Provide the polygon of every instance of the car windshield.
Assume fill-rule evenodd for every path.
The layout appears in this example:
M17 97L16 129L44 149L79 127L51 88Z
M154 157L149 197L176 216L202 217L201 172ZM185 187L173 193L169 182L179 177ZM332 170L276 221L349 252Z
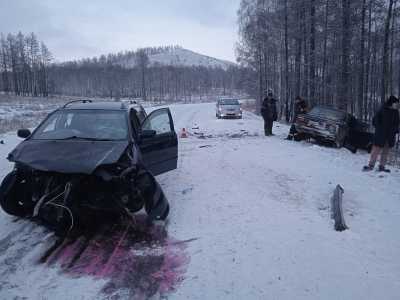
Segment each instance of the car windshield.
M33 135L31 139L38 140L55 140L78 139L101 140L126 140L128 136L128 128L126 114L122 111L88 110L60 110L49 116L38 128Z
M346 113L338 110L332 109L325 107L314 107L309 113L310 115L315 116L321 118L325 118L333 120L341 120L345 119Z
M219 100L219 105L240 105L238 100L234 99L223 99Z

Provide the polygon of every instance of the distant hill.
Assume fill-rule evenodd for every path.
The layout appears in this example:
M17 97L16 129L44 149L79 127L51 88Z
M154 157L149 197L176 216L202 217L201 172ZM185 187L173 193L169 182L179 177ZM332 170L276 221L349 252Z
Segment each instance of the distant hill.
M167 46L169 47L164 47L146 48L142 49L147 53L151 65L158 64L164 65L185 66L197 66L221 68L226 70L231 66L236 66L236 64L232 62L215 58L201 54L195 52L178 46ZM121 65L125 67L133 67L135 64L135 52L125 52L124 54L120 54L114 59L114 63Z

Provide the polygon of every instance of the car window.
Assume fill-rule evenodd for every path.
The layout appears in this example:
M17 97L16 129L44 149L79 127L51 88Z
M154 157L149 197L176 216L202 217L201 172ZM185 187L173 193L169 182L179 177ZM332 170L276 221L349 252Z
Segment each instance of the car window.
M53 117L51 117L51 119L46 125L43 129L43 132L50 132L55 130L55 129L57 118Z
M172 131L172 127L170 121L168 110L162 109L155 111L151 114L149 116L145 121L143 124L142 129L145 130L154 130L158 134L168 133Z
M239 101L236 99L223 99L219 100L219 105L240 105Z
M105 140L123 140L127 139L128 133L128 127L125 113L121 111L89 110L61 110L53 114L40 125L33 135L31 139L48 140L46 139L55 140L74 138L100 139Z

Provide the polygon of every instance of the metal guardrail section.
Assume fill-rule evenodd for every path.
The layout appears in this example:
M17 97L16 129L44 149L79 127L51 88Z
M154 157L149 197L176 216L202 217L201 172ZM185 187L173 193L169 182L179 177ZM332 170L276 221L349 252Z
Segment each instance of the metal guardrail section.
M335 230L341 232L349 228L347 226L345 223L343 212L342 203L343 199L344 189L339 185L337 185L332 198L331 201L331 205L332 215L331 215L335 222Z

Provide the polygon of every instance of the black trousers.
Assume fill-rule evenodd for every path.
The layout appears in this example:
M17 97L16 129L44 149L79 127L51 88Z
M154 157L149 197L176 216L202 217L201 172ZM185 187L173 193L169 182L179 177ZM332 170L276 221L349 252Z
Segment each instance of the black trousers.
M264 127L265 135L268 136L272 135L273 121L273 120L265 118L264 119Z
M289 134L291 135L295 135L297 132L296 128L294 124L292 124L290 130Z

